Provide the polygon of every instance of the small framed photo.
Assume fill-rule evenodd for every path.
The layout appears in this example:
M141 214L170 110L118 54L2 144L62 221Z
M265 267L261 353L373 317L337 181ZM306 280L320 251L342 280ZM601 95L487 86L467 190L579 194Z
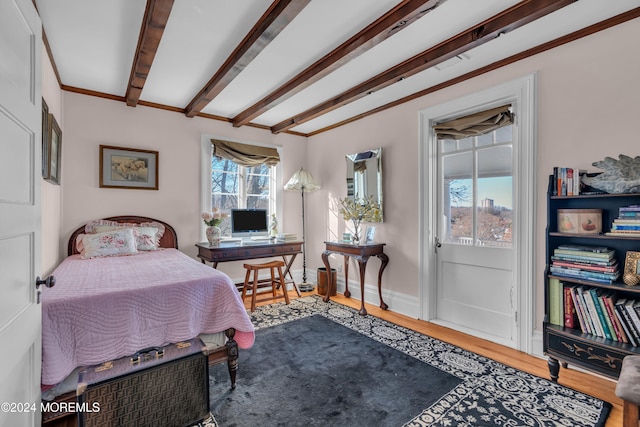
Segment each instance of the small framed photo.
M158 190L158 152L156 151L100 145L100 188L118 188Z
M46 153L46 173L44 177L47 181L58 185L60 184L61 168L61 155L62 133L60 128L54 116L50 113L48 115L48 137Z
M636 285L640 284L640 252L632 251L627 251L626 256L623 277L623 281L628 285Z
M376 227L374 226L369 226L366 228L365 239L365 243L373 243L374 241Z

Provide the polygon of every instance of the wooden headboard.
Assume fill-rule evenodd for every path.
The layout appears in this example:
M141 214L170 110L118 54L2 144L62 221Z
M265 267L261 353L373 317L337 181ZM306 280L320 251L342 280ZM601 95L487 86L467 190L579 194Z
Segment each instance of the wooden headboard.
M160 247L167 248L173 248L178 249L178 244L177 235L174 228L165 222L153 218L138 216L118 216L114 217L104 218L106 220L124 223L135 223L137 224L149 222L157 222L163 224L165 228L165 232L160 240ZM78 235L85 233L85 225L83 225L76 229L71 235L68 242L68 256L78 254L75 243Z

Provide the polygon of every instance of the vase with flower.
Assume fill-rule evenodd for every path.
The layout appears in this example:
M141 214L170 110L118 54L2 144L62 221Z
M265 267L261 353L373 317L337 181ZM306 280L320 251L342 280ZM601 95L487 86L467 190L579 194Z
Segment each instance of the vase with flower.
M221 229L218 227L223 220L226 215L216 208L214 208L213 212L203 212L201 216L205 224L208 226L206 230L206 235L208 242L212 245L217 245L220 243L221 235Z
M351 239L354 244L360 244L361 236L361 222L378 222L381 220L380 209L380 205L374 201L373 195L365 198L358 198L357 196L353 198L348 197L340 200L341 207L340 209L340 213L345 221L351 221L353 225Z

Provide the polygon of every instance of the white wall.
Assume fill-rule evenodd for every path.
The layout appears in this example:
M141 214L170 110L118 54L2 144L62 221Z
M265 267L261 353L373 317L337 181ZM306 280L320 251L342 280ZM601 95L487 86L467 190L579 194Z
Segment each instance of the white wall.
M42 179L41 196L41 228L42 232L41 237L41 276L46 278L61 260L60 243L60 238L62 215L62 186L53 184ZM50 113L54 116L62 131L64 140L64 128L62 94L44 45L42 51L42 96L47 104ZM62 148L64 153L65 147L63 143Z
M252 142L268 143L283 147L282 163L284 180L288 179L304 162L306 155L305 138L286 134L274 135L267 131L250 127L234 128L228 123L200 118L189 118L177 113L143 106L129 107L124 103L64 91L65 125L63 140L63 210L61 245L65 245L71 232L89 220L111 216L129 214L146 216L165 221L176 228L180 250L193 257L197 254L195 244L201 241L200 192L200 171L201 135L206 134ZM107 145L159 151L159 190L99 188L99 145ZM299 218L299 195L285 192L283 196L284 217L280 219L283 229L301 234L301 222ZM219 268L235 278L244 276L235 264L220 264Z
M384 223L377 226L376 240L388 243L384 251L391 257L383 278L383 289L389 296L384 299L392 310L415 316L418 302L418 273L419 255L418 226L419 110L536 72L538 76L537 164L535 269L536 273L536 329L541 329L543 306L542 276L545 262L546 190L548 177L554 166L575 166L594 172L598 170L590 164L607 156L616 158L621 153L633 156L640 155L640 146L636 130L640 114L640 57L637 53L637 42L640 38L640 20L636 19L554 49L341 127L308 138L308 167L323 188L309 195L308 264L321 267L320 255L323 249L323 240L337 238L344 229L344 221L337 217L333 201L346 195L344 155L383 146ZM378 260L369 262L366 284L375 285ZM352 267L350 280L358 280L356 269ZM332 265L341 263L341 259L333 258ZM377 304L377 297L370 302Z

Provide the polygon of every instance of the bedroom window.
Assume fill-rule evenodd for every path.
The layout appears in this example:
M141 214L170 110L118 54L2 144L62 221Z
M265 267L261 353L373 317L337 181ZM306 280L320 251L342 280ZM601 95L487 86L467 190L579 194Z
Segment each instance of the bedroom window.
M210 174L207 174L207 183L203 186L209 188L203 204L204 211L216 208L228 214L232 208L267 209L270 215L276 212L278 188L276 182L279 160L279 154L276 148L226 141L211 138L207 144L209 149L207 153ZM230 220L227 216L220 225L223 235L230 235Z

